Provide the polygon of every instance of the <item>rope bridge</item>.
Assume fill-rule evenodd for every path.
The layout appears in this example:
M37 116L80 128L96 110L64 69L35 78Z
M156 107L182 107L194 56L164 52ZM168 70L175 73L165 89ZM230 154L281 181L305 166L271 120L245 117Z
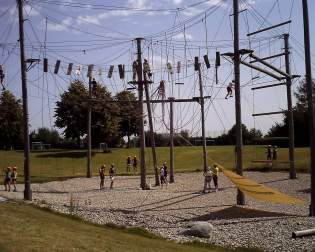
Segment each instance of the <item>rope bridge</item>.
M254 181L239 175L229 170L226 170L225 168L218 164L216 164L222 171L224 174L226 176L235 184L237 188L245 194L253 198L264 201L276 203L287 204L306 204L306 202L297 198L292 197L275 190L269 187L260 184Z

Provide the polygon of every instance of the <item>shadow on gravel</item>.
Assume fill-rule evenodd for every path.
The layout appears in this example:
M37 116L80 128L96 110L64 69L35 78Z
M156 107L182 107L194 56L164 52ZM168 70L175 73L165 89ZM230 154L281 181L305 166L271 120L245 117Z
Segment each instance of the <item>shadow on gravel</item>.
M265 211L261 210L251 209L235 206L233 206L224 209L212 212L208 214L199 216L195 218L190 219L189 221L199 221L220 220L242 219L269 217L284 217L293 216L291 215L282 213Z
M306 188L308 189L297 190L297 192L305 193L306 194L310 194L311 192L311 188Z

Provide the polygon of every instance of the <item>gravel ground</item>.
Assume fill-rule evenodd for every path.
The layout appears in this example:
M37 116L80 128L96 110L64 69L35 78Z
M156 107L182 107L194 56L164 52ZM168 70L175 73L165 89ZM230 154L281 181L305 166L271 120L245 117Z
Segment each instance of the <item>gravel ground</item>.
M98 190L99 178L78 178L60 182L52 182L32 185L34 203L43 206L49 207L57 211L75 214L87 220L98 223L112 223L129 226L141 226L154 233L173 240L182 241L197 240L230 247L257 247L267 251L315 251L315 240L314 236L295 239L291 238L292 231L315 228L315 218L308 217L308 209L310 193L310 174L300 174L296 180L288 180L288 174L277 172L270 173L246 172L246 176L273 188L306 201L306 205L300 206L282 205L257 201L247 197L245 207L235 206L236 196L236 190L232 183L221 173L219 179L219 191L206 194L202 194L203 178L201 173L175 174L176 183L170 185L166 188L155 187L151 190L143 191L139 189L139 177L127 176L116 177L113 191L109 189L109 178L105 179L106 190ZM181 235L190 221L209 221L215 227L210 239L201 239ZM18 192L0 192L0 196L11 198L22 199L23 195L22 190L24 185L18 185ZM148 177L148 181L154 182L153 177Z

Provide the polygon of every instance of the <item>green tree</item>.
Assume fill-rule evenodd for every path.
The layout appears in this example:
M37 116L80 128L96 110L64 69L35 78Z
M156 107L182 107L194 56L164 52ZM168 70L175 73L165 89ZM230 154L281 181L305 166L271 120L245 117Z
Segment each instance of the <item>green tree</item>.
M70 85L67 91L64 92L61 96L61 100L56 102L55 116L56 120L55 123L56 127L64 129L63 132L66 138L75 139L80 143L80 138L86 134L87 130L87 112L88 96L88 92L83 83L78 80L74 80Z
M128 149L130 146L130 136L139 134L139 125L138 120L139 110L136 96L132 92L128 91L122 91L115 96L115 99L118 101L120 122L119 123L119 128L120 136L123 137L127 137L127 143Z
M100 142L106 142L110 146L114 146L120 144L119 130L120 114L119 116L120 110L118 104L114 102L110 92L104 87L97 83L93 90L93 95L96 101L92 103L92 145L96 147Z
M293 110L294 129L295 141L295 146L308 146L309 144L308 114L307 109L307 92L305 78L300 83L296 90L294 94L297 100L297 102ZM274 137L287 137L289 133L288 132L288 115L286 112L281 123L277 123L271 127L268 132L267 136ZM313 85L313 102L315 102L315 83L314 79L312 83ZM276 143L279 145L283 145L283 141L282 143ZM288 143L285 144L288 145Z
M69 139L76 139L79 144L80 138L87 134L87 116L89 103L92 108L92 120L91 124L92 132L92 144L95 148L100 142L112 143L118 141L117 137L119 130L118 123L119 125L119 116L118 118L119 111L118 107L114 102L108 102L113 100L110 92L104 87L102 87L98 82L93 88L93 100L89 102L89 96L88 91L80 80L76 80L70 83L70 88L61 95L61 100L56 103L55 118L56 118L55 125L60 128L63 128L65 137Z
M5 148L10 148L14 146L23 142L23 111L20 99L17 99L10 91L6 90L1 93L0 100L0 141L1 145Z

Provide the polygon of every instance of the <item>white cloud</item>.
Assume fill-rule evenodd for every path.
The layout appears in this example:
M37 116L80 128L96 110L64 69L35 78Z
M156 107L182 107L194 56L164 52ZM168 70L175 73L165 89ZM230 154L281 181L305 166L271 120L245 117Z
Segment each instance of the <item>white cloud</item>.
M172 37L175 39L184 39L185 38L183 33L180 33L174 36ZM185 35L187 40L192 40L193 38L193 36L191 34L187 33Z
M59 24L53 23L48 21L47 26L47 30L50 31L56 31L61 32L59 31L64 31L68 30L68 26L72 24L73 23L72 18L66 18ZM42 20L40 27L45 27L45 20Z
M184 1L182 0L173 0L173 3L176 5L180 4Z

